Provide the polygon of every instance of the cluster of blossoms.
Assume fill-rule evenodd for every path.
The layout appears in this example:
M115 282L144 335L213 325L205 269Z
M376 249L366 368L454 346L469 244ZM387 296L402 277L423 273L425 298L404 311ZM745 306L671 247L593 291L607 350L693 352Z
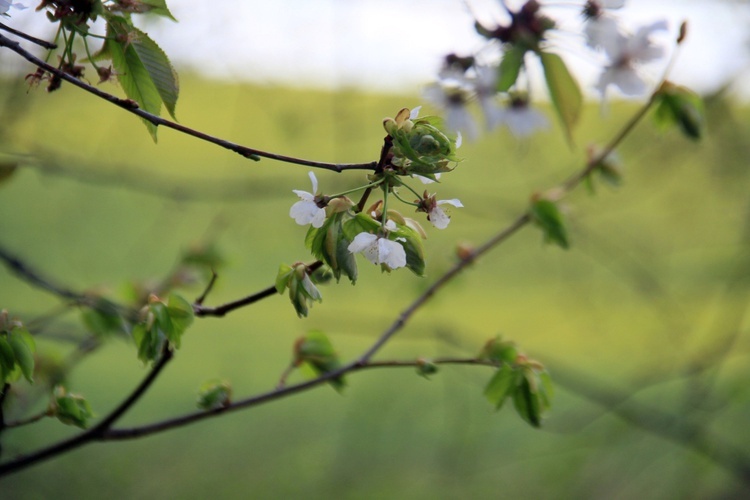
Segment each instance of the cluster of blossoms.
M392 207L394 201L411 207L418 213L425 213L428 221L437 229L445 229L451 221L446 207L464 207L458 199L441 200L426 190L420 193L408 184L415 178L425 183L437 182L442 173L450 172L459 160L455 153L461 142L460 135L450 136L441 131L441 120L436 117L419 117L419 108L412 110L404 108L393 118L385 118L383 125L387 134L379 163L367 179L367 184L345 192L328 195L319 193L317 177L311 172L312 191L292 190L300 199L290 207L289 215L300 225L310 225L306 238L306 244L314 256L327 265L337 281L344 274L354 283L357 277L357 269L354 255L360 253L369 261L387 272L406 267L419 276L424 274L425 262L422 241L427 236L419 222L403 215ZM320 295L308 277L304 265L299 263L292 266L283 265L277 278L278 293L288 290L299 315L306 315L310 301L320 301ZM365 209L368 197L377 190L383 197ZM362 191L361 200L356 204L347 195Z
M404 229L424 237L425 233L420 224L412 219L406 218L394 210L382 210L390 194L405 204L413 205L417 212L426 213L428 221L437 229L445 229L451 220L444 206L464 207L458 199L440 200L425 190L421 195L404 182L403 177L416 177L424 183L436 182L440 174L451 170L450 163L458 161L454 151L460 144L460 135L452 140L437 128L438 121L435 117L418 118L419 108L412 110L404 108L395 117L384 119L384 127L388 134L388 150L384 155L384 162L368 179L370 183L353 191L364 190L379 187L385 196L364 213L374 224L365 223L364 230L353 236L346 247L350 253L362 253L372 263L382 265L385 271L407 266L405 245L408 241L407 236L398 236ZM345 223L357 220L356 205L344 195L352 192L329 196L319 194L317 178L311 171L312 192L292 190L301 199L292 205L289 214L299 225L311 224L311 231L320 229L337 218L349 219ZM398 193L403 188L419 197L412 203L403 199ZM349 212L348 216L339 215Z
M640 64L658 60L666 54L664 48L654 43L651 37L655 32L668 30L666 21L660 20L639 28L633 33L627 32L609 11L618 9L624 6L624 0L589 0L585 5L583 14L586 20L584 30L587 45L594 49L603 51L608 61L595 87L604 95L609 85L617 87L623 94L630 96L642 95L647 89L646 83L637 68Z
M558 100L554 87L570 76L561 74L555 67L565 63L552 61L548 32L556 28L556 22L544 13L538 0L529 0L517 11L507 9L511 22L492 27L476 23L476 30L488 40L489 47L482 47L475 55L463 56L452 54L445 57L436 82L425 89L425 98L444 112L448 129L461 132L470 139L477 138L480 130L467 104L476 102L481 110L487 131L505 125L515 137L522 138L548 127L549 123L544 114L530 106L529 76L526 70L527 54L537 56L541 61L553 103ZM591 49L603 52L607 59L600 77L595 87L603 96L610 85L617 87L626 95L638 95L646 92L646 84L638 70L639 65L662 57L665 51L651 40L653 33L666 29L666 22L659 21L629 33L609 11L623 7L624 0L588 0L582 6L586 44Z

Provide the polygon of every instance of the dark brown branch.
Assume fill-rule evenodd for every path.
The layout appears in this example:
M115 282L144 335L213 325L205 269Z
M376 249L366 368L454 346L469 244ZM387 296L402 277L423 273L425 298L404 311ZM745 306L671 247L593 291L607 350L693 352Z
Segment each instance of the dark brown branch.
M8 32L14 35L36 44L46 49L52 50L57 48L57 45L53 43L45 41L14 29L0 22L0 29Z
M423 362L419 360L409 360L405 361L389 361L371 362L363 364L358 361L354 361L339 369L322 375L314 379L285 387L281 387L247 399L235 402L228 406L207 411L194 413L148 425L126 429L110 429L101 439L106 440L126 440L138 438L180 427L229 412L260 405L324 384L329 381L347 374L373 368L393 368L418 367ZM438 365L460 364L469 365L494 366L491 362L479 360L472 358L439 358L431 361Z
M113 424L139 400L150 387L171 359L173 355L171 350L166 345L161 356L154 364L150 372L125 400L118 405L114 410L95 426L80 434L37 451L31 454L21 456L13 460L0 464L0 477L9 474L79 447L90 442L102 439Z
M55 284L32 269L25 263L2 247L0 245L0 258L9 270L31 285L78 304L88 304L90 301L88 297L83 294L74 291Z
M377 162L342 164L314 161L264 151L240 145L173 122L143 110L133 100L120 98L105 92L74 77L47 63L22 48L20 44L0 34L0 47L5 47L14 52L36 66L88 92L141 118L156 126L166 127L237 153L246 158L258 161L262 157L278 161L328 170L338 172L349 170L375 170Z
M250 305L263 299L278 293L274 284L256 293L237 300L214 307L203 306L202 304L196 301L193 305L193 310L196 316L201 317L211 316L214 317L223 317L228 313L240 308ZM320 261L317 261L307 266L308 275L319 268L324 264Z

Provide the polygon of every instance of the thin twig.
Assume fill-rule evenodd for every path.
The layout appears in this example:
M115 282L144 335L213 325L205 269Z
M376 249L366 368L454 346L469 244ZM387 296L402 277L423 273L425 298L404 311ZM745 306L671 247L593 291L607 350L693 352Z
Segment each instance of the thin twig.
M262 157L283 162L328 170L340 173L347 170L375 170L377 162L345 164L322 162L293 157L264 151L240 145L179 124L150 113L140 108L137 103L130 99L123 99L102 91L97 88L82 81L41 60L22 48L20 44L0 34L0 47L5 47L16 53L36 66L106 101L134 114L156 126L164 126L237 153L246 158L258 161Z
M348 364L337 370L326 373L314 379L296 384L278 388L240 401L234 402L229 406L207 411L194 413L148 425L126 429L111 429L105 433L102 440L126 440L144 437L148 435L165 431L217 416L224 413L256 406L318 386L347 374L373 368L391 368L418 367L424 362L420 360L407 360L405 361L389 361L369 362L361 365L358 360ZM460 364L467 365L495 366L492 362L472 358L440 358L431 361L438 365Z
M193 310L195 315L199 317L223 317L228 313L254 303L278 293L274 284L260 291L246 297L217 306L213 307L204 306L197 302L193 304ZM307 266L308 275L324 265L321 261L317 261Z
M26 40L36 44L46 49L52 50L57 48L56 44L37 38L20 31L14 29L0 22L0 29L8 32L12 34L20 37Z
M78 304L89 304L90 299L85 295L55 284L51 281L43 277L37 272L32 269L19 258L0 246L0 259L6 266L11 271L25 281L34 286L52 293L57 296L71 301Z
M161 356L154 364L150 372L128 397L119 404L114 410L95 426L80 434L37 451L28 455L24 455L10 461L0 464L0 476L4 476L58 455L93 441L102 439L113 424L139 400L150 387L171 359L173 355L171 350L166 345Z

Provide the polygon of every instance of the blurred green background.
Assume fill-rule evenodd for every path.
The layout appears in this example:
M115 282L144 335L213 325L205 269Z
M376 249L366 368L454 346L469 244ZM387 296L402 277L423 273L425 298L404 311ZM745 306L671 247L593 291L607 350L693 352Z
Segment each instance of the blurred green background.
M351 375L343 397L326 386L276 402L139 440L91 444L1 480L2 498L203 498L207 497L404 498L729 498L748 491L728 464L750 466L725 450L750 448L747 320L743 317L748 303L748 111L717 95L708 97L708 135L700 144L687 141L677 131L659 132L647 120L623 143L624 183L618 190L602 185L594 196L581 188L566 201L573 248L567 251L543 244L540 231L529 226L480 261L430 301L377 357L381 359L475 355L486 340L500 333L547 366L557 386L553 408L540 431L526 425L509 405L496 413L481 392L492 371L479 367L445 367L428 382L409 369L368 371ZM307 168L265 160L258 163L163 128L155 145L138 119L66 85L54 94L5 81L0 88L2 161L11 162L27 154L16 174L0 186L0 245L58 284L121 298L132 282L160 281L191 246L215 244L226 261L207 306L232 300L272 285L279 264L311 259L304 246L305 230L287 216L297 189L310 190ZM426 278L402 271L387 275L360 259L360 281L322 287L325 299L300 320L286 297L276 296L222 318L198 319L184 337L182 349L146 397L117 426L128 427L194 411L196 390L208 378L230 379L237 399L273 388L290 359L294 340L313 328L327 332L344 360L355 358L454 260L456 244L479 244L522 214L532 193L548 189L582 167L589 144L604 144L636 109L636 104L613 104L604 116L595 103L587 107L572 150L556 128L522 143L500 130L460 148L465 161L436 188L440 198L460 198L464 203L445 232L428 228ZM420 104L417 96L374 95L352 90L333 93L211 82L183 75L179 122L254 148L331 162L367 162L377 158L383 135L381 118ZM86 396L100 417L114 407L146 373L132 344L116 338L82 360L69 375L69 389ZM27 321L58 310L60 301L0 268L0 307ZM51 419L2 433L3 460L78 432ZM40 352L62 360L86 334L75 309L51 322L37 337ZM45 400L31 398L20 383L5 411L7 420L32 414L45 406ZM361 184L364 174L316 172L323 192L338 192ZM192 299L203 290L201 281L179 292Z

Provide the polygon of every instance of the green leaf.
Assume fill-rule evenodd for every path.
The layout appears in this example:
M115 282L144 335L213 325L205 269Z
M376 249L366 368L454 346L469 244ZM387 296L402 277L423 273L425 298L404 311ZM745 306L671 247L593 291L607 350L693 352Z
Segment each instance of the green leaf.
M654 119L658 126L665 128L671 126L678 126L686 137L692 140L698 140L702 137L705 127L705 112L703 102L699 95L685 87L676 85L666 81L655 95L656 104Z
M146 33L141 31L136 28L132 28L132 33L137 37L133 40L132 45L154 84L162 100L170 115L176 119L175 114L175 109L179 94L179 83L177 74L170 61L164 52Z
M514 363L519 353L516 344L511 341L504 341L501 336L498 335L486 343L479 355L477 359L492 361L499 364L502 363Z
M295 365L305 364L312 372L318 376L334 371L340 368L341 364L337 354L332 344L324 332L316 330L313 330L296 342L295 347ZM337 392L342 391L346 384L343 377L337 377L328 381Z
M279 268L275 282L275 288L279 294L283 294L289 285L290 278L293 272L293 270L291 266L282 263Z
M485 387L484 394L488 401L494 405L497 410L500 410L508 396L512 394L518 383L519 375L517 371L509 364L505 363L498 369Z
M108 19L107 28L106 52L110 55L120 83L128 98L137 102L141 108L150 113L159 116L162 102L173 117L179 92L179 86L177 76L166 55L148 35L134 27L124 18L117 16L112 16ZM146 126L156 142L156 126L144 119Z
M537 428L541 426L541 420L542 406L536 393L532 389L527 378L523 377L519 385L513 395L513 399L514 405L519 415L526 421L533 426Z
M73 425L80 428L86 428L88 425L88 420L95 416L88 401L80 395L69 393L61 386L57 386L54 392L54 415L58 420L67 425Z
M425 266L424 247L422 241L422 236L415 230L405 225L397 224L397 230L389 232L389 239L394 240L398 238L402 238L406 241L399 241L406 253L406 267L419 276L424 276Z
M166 17L176 22L178 21L172 14L169 10L166 4L166 0L140 0L142 4L145 4L151 8L147 12Z
M564 128L569 142L573 144L572 131L579 118L583 101L581 92L577 82L569 72L562 58L557 54L542 52L538 52L543 66L546 81L552 103Z
M416 371L418 375L424 378L429 380L429 376L436 374L439 370L438 366L433 362L423 359L419 359L417 362Z
M167 311L171 321L172 329L172 336L170 340L174 344L176 348L179 348L180 338L192 323L194 319L194 311L192 305L182 297L173 293L168 296L168 302Z
M514 45L510 49L506 50L504 54L498 70L499 72L496 90L499 92L507 92L515 83L524 64L524 56L526 51L522 46Z
M540 199L532 203L531 210L531 215L535 223L543 230L545 242L554 243L565 249L569 249L569 242L562 215L554 202L544 199Z
M345 220L351 219L351 215L346 212L338 212L327 218L323 225L319 228L310 227L306 236L305 243L315 257L324 262L331 268L334 276L338 282L342 274L346 274L353 284L357 281L358 271L354 255L347 250L351 240L347 238L343 228Z
M6 338L6 335L0 334L0 384L7 382L11 377L16 365L16 358L12 347Z
M232 388L228 381L214 379L203 383L199 389L196 405L203 410L212 410L229 406L231 403Z
M131 334L137 347L138 357L143 363L147 363L155 359L160 353L161 342L155 329L147 330L144 324L140 323L133 327Z
M171 338L174 330L167 306L167 305L162 302L159 301L149 304L150 311L155 315L155 321L152 330L160 330L167 338Z
M34 353L36 349L34 340L30 333L23 327L16 327L8 335L8 342L12 349L17 363L28 382L33 383L34 364L35 366Z

